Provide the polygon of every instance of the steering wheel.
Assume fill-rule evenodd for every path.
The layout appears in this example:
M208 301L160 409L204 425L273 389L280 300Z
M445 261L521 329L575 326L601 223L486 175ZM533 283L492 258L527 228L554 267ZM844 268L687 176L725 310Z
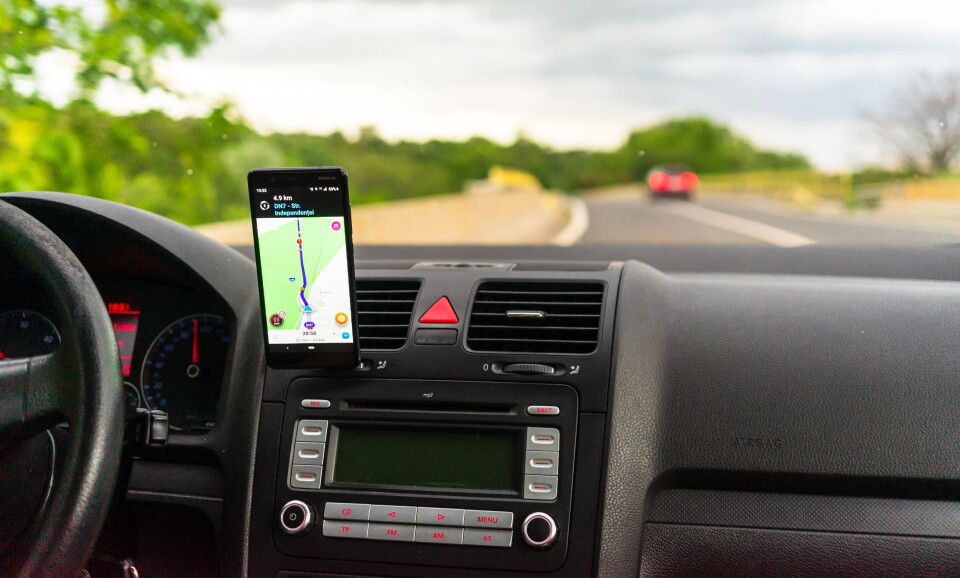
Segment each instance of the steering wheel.
M0 439L7 445L13 440L27 440L62 422L69 424L69 436L57 448L56 481L43 508L36 514L25 532L0 552L0 575L78 577L91 552L107 514L118 475L124 426L122 379L118 353L109 317L96 286L78 259L52 231L25 212L0 199L0 267L9 271L14 264L31 275L39 290L50 296L52 309L63 343L54 353L27 358L0 360Z

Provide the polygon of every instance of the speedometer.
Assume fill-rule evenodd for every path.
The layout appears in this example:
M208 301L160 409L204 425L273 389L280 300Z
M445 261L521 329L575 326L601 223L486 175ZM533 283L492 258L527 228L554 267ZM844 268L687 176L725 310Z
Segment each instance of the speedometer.
M60 336L55 326L45 317L37 312L26 310L16 310L0 314L0 360L4 359L25 358L53 353L60 346Z
M150 409L161 410L168 413L170 428L182 430L209 430L215 422L230 336L223 318L215 315L203 314L183 318L167 326L151 343L144 360L141 375L141 383L146 404Z

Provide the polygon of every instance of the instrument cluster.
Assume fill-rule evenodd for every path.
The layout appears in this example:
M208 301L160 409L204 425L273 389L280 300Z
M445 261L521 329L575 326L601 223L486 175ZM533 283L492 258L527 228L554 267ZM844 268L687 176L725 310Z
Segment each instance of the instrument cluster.
M131 413L140 407L167 412L171 430L186 433L202 433L210 430L216 423L221 392L233 331L224 307L214 298L179 287L147 282L121 282L105 281L98 284L113 326L119 352L127 411ZM0 315L0 361L56 354L61 344L61 330L43 296L22 293L5 297Z

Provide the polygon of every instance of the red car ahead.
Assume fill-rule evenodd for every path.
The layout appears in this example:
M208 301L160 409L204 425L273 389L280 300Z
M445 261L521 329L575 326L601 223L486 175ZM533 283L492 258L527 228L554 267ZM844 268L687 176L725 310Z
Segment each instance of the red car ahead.
M664 198L668 197L690 199L699 182L698 176L687 167L682 165L664 165L655 167L648 173L647 182L651 196L655 198Z

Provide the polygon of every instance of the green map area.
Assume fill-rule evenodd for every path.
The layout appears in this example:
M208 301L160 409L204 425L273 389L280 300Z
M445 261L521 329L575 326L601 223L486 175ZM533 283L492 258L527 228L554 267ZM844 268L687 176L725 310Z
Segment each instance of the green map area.
M345 245L345 235L342 229L333 230L332 226L335 221L341 223L343 219L335 217L309 217L311 218L258 219L258 232L267 226L268 230L258 234L266 311L268 317L281 311L286 313L285 323L279 328L268 324L268 330L295 330L300 328L299 320L305 304L310 304L310 294L318 277L326 268L330 262ZM311 303L315 312L317 305ZM300 248L302 246L302 267Z

